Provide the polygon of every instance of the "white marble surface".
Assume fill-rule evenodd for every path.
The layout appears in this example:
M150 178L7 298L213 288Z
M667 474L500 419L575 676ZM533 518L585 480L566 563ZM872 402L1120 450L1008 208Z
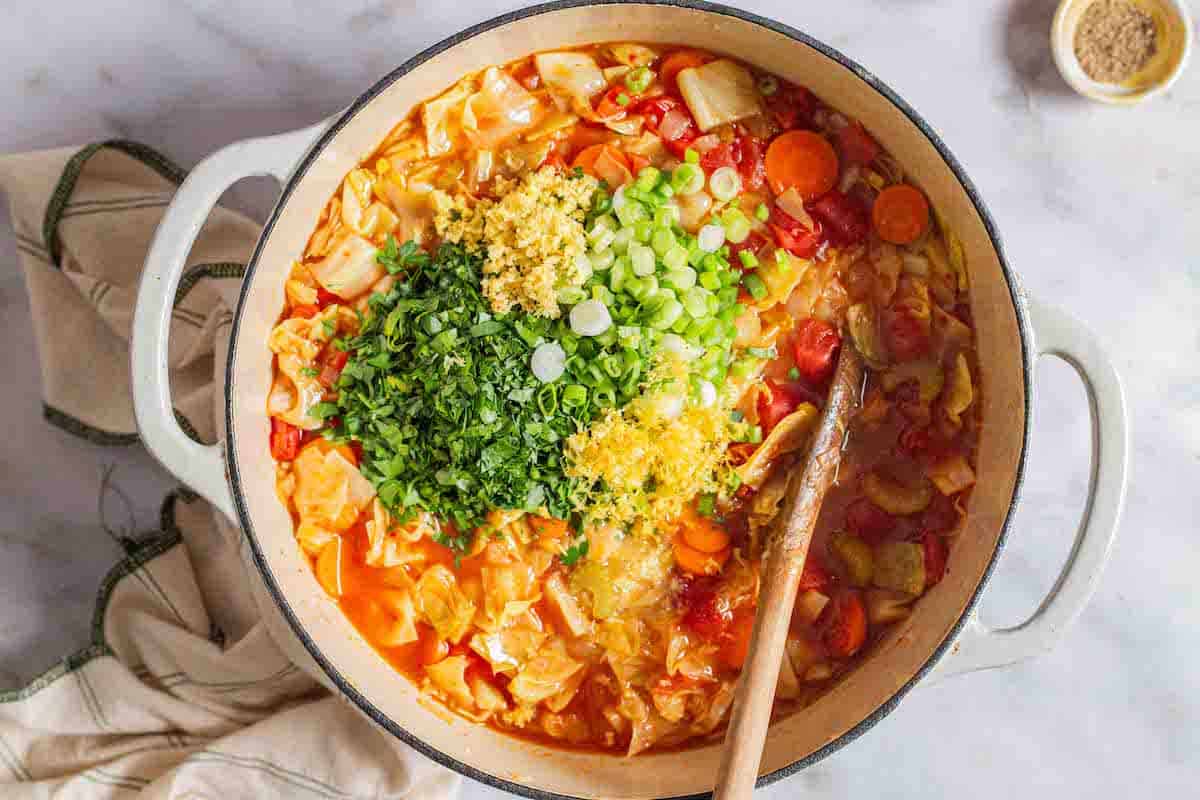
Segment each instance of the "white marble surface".
M1046 44L1052 0L846 0L836 3L760 0L744 6L792 24L841 49L881 76L937 128L977 183L1001 228L1010 261L1032 291L1065 306L1099 332L1125 377L1135 432L1126 522L1093 605L1051 654L1012 668L962 677L912 693L895 713L846 750L761 794L771 797L1063 797L1194 796L1200 777L1200 621L1197 461L1200 456L1200 336L1200 67L1195 65L1168 95L1136 110L1105 108L1074 97L1053 71ZM189 164L230 140L297 127L338 109L399 61L448 34L518 5L498 2L165 2L96 3L0 3L0 151L77 144L113 134L140 139ZM86 637L94 588L118 550L98 533L95 508L102 467L116 465L114 480L132 500L137 527L152 526L169 479L140 449L106 450L81 443L42 423L31 328L7 222L0 226L0 330L5 347L0 446L0 685L9 688L42 670ZM1038 368L1039 397L1025 496L1006 555L984 601L985 620L1010 624L1027 616L1054 581L1083 503L1089 435L1083 393L1067 366L1046 362ZM233 190L233 203L260 215L270 202L270 186L251 183ZM498 793L471 783L466 795L474 800Z

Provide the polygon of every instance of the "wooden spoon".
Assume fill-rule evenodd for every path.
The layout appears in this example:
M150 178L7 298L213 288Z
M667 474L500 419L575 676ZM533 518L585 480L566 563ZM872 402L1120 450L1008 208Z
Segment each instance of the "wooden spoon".
M818 514L825 496L836 475L851 413L858 403L863 377L863 362L849 341L843 344L823 415L813 439L802 475L788 485L784 509L768 543L763 578L752 637L727 731L714 794L716 800L749 800L754 789L773 706L774 697L794 602Z

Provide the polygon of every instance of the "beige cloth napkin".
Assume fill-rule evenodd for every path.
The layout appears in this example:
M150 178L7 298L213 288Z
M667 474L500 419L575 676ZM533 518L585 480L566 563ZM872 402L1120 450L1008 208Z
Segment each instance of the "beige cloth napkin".
M111 570L99 593L91 644L18 691L0 694L0 796L11 797L100 798L189 798L298 797L442 799L455 795L461 780L383 732L286 658L260 619L249 587L259 578L243 567L241 532L184 488L165 500L160 532L127 541L127 557ZM0 157L0 191L7 193L33 313L48 421L97 443L117 445L137 443L130 389L128 343L139 275L155 226L185 173L163 156L135 142L113 141L77 150L55 150ZM240 215L219 208L210 218L192 252L175 303L170 343L170 365L177 419L197 439L213 442L220 433L220 391L214 377L224 364L233 304L258 227Z

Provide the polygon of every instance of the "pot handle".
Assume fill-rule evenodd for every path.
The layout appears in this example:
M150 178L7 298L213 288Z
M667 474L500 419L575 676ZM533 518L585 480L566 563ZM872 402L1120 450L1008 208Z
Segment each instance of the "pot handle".
M1053 587L1035 612L1022 623L1012 628L990 629L972 612L956 644L930 675L935 678L1012 664L1050 650L1084 609L1097 586L1114 541L1124 502L1128 464L1128 427L1125 400L1120 378L1095 336L1079 322L1056 307L1027 296L1037 356L1056 356L1072 366L1083 382L1088 397L1092 431L1091 470L1086 502L1071 552Z
M134 313L131 343L131 370L135 414L140 437L147 450L169 471L231 519L237 519L233 500L227 481L221 444L203 445L186 436L176 420L169 385L169 331L175 295L193 243L222 194L236 181L251 176L275 176L282 184L327 123L288 133L234 143L211 155L194 168L174 196L157 229L146 258Z

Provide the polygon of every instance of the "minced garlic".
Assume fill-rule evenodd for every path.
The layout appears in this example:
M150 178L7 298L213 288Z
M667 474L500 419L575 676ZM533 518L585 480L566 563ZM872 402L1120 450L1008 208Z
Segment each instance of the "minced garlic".
M464 245L471 252L484 252L482 290L496 313L505 313L518 306L528 313L554 318L561 314L556 295L559 289L579 286L587 279L576 259L587 251L583 221L598 183L588 175L568 175L547 166L518 180L496 179L494 190L497 200L483 199L473 202L461 194L452 197L442 192L434 192L436 230L443 239Z
M567 474L591 489L581 503L592 519L618 525L659 527L680 515L687 503L700 494L720 491L730 434L729 408L720 401L704 407L686 401L681 411L678 402L682 388L687 386L686 368L682 361L672 358L658 366L647 383L647 392L620 409L609 409L588 428L566 440Z

